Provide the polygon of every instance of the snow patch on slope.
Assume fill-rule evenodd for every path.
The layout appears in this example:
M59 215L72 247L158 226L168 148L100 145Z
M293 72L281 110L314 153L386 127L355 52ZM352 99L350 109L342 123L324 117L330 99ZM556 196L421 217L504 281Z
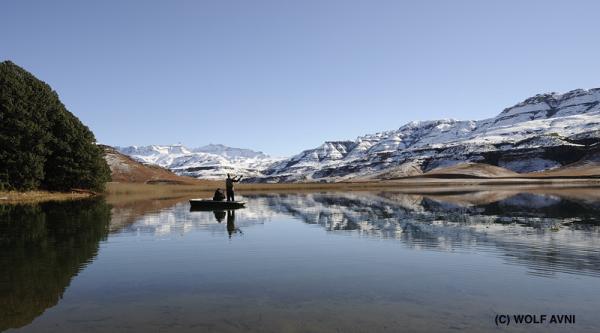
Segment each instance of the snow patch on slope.
M537 95L503 111L497 117L476 121L462 121L451 119L411 122L397 129L359 137L355 141L327 142L314 149L310 149L273 165L264 172L266 181L336 181L355 178L369 178L375 175L402 174L412 175L438 168L464 163L489 163L518 172L527 172L552 169L570 161L560 156L569 153L560 151L561 147L575 151L588 148L582 140L600 141L600 89L579 89L563 94L552 93ZM491 153L500 153L495 159Z
M179 175L208 179L223 179L227 173L231 173L248 177L262 177L262 171L281 159L271 157L263 153L247 149L233 148L222 145L210 144L206 146L191 149L179 144L175 145L160 145L119 147L115 148L122 153L130 156L136 160L148 164L154 164L169 169Z

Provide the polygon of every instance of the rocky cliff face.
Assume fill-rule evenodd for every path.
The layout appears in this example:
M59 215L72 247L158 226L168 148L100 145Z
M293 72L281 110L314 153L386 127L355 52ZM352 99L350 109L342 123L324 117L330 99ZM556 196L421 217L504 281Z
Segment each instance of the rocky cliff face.
M578 89L564 94L551 93L537 95L503 111L496 117L478 121L459 121L450 119L409 123L395 130L360 137L353 141L327 142L316 148L305 151L288 159L275 163L262 172L264 176L252 180L273 182L284 181L335 181L360 178L384 178L416 175L437 168L467 162L485 163L506 168L519 173L553 169L582 159L591 150L596 149L600 141L600 88L587 90Z

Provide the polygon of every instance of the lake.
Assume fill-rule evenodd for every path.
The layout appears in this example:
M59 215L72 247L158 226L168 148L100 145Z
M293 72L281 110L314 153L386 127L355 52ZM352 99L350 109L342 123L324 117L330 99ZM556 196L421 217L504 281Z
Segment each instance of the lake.
M464 192L404 193L391 191L243 194L248 208L231 211L191 211L186 197L137 200L125 197L32 205L0 206L0 331L17 332L370 332L539 331L599 332L600 328L600 200L597 189L490 189ZM514 315L570 315L575 323L515 323ZM507 327L497 328L498 315L506 315L512 320Z

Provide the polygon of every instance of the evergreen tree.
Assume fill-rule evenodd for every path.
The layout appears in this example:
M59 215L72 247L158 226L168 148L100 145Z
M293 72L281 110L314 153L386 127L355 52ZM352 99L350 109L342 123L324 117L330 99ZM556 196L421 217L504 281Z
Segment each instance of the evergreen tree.
M103 157L103 150L96 145L93 133L76 117L66 109L50 86L36 78L31 74L9 61L0 63L0 189L8 189L27 190L39 188L54 190L67 190L73 188L81 188L101 190L105 182L110 180L110 171Z

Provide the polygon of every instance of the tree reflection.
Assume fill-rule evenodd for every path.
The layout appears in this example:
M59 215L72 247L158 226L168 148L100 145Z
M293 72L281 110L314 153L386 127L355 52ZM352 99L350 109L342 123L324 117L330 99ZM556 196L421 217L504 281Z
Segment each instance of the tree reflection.
M56 305L74 276L97 255L100 241L107 238L110 219L110 207L101 199L55 203L46 203L38 205L0 205L0 265L2 273L0 277L0 331L24 326L41 314L48 308Z

